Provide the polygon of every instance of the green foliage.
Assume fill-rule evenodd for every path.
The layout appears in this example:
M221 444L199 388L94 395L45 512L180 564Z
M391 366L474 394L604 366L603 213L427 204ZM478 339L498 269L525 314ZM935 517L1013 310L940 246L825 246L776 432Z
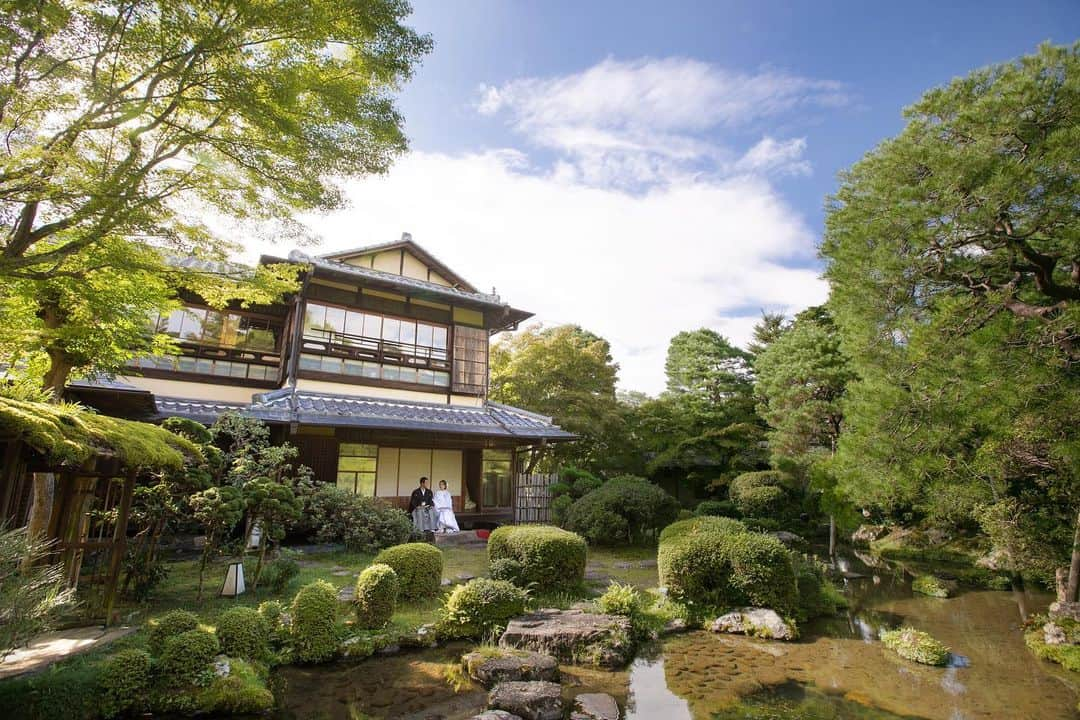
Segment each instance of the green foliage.
M156 656L161 655L168 641L185 632L198 628L198 618L195 614L185 610L173 610L160 617L151 625L148 636L148 645L151 652Z
M819 617L835 615L841 607L847 607L847 600L829 578L826 566L815 558L797 553L791 555L798 593L798 609L795 617L800 623Z
M505 581L521 586L525 584L523 581L525 570L524 564L514 558L501 558L490 562L490 574L492 579Z
M504 559L515 560L522 565L521 583L526 585L535 583L547 590L555 591L576 587L583 582L587 551L586 543L580 536L562 529L549 526L502 526L493 531L488 541L488 556L491 563Z
M594 544L616 544L624 541L630 543L639 542L651 536L655 537L658 531L675 520L679 509L677 501L662 489L644 479L631 476L622 476L610 480L597 489L590 492L575 502L568 511L565 521L567 529L578 533Z
M257 611L264 620L269 631L269 640L272 646L277 650L289 640L289 629L282 624L285 607L280 601L274 600L260 602Z
M34 564L44 560L52 545L31 540L25 528L11 529L0 526L0 659L50 627L58 608L71 598L71 593L64 590L64 573L62 564Z
M932 575L920 575L913 580L912 585L912 591L919 594L940 598L948 598L952 594L948 585L938 578Z
M700 516L711 516L735 518L739 518L739 512L735 504L730 501L710 500L706 500L699 503L695 509L694 514Z
M355 601L357 626L367 629L379 629L385 626L393 616L399 591L399 583L397 574L391 566L375 563L361 572L356 583Z
M412 525L408 516L399 509L388 505L377 499L361 495L330 485L323 485L310 498L307 513L315 529L315 541L320 542L343 542L350 551L369 553L388 547L405 543L411 535Z
M201 555L198 592L197 597L201 598L205 568L210 559L219 548L224 537L239 521L243 514L245 505L241 491L231 485L221 487L212 487L191 496L188 501L192 509L193 518L202 526L206 537Z
M919 663L934 666L942 666L947 665L950 653L948 648L928 634L910 627L904 627L894 630L881 632L881 641L884 646L906 659Z
M225 716L262 714L274 707L274 695L266 686L266 682L254 666L243 660L229 658L229 674L224 677L214 677L207 687L199 690L193 700L197 712Z
M7 679L0 683L0 717L39 720L100 720L103 709L103 690L100 677L102 664L84 657L76 657L64 663L54 664L41 673Z
M785 488L791 480L787 475L779 471L765 471L745 473L732 480L729 489L729 493L731 500L742 515L750 517L770 517L781 514L788 499L788 494Z
M336 621L338 600L336 590L329 582L318 580L303 587L294 598L291 608L292 623L291 628L291 636L295 660L302 663L319 663L331 660L337 655L339 643Z
M642 611L644 603L640 592L632 585L612 581L606 590L596 601L597 608L601 613L624 616L633 618Z
M78 465L95 455L114 455L128 468L179 469L188 458L200 458L199 450L192 442L154 425L99 415L73 404L58 404L23 401L0 396L0 431L20 438L52 462Z
M523 613L525 608L526 594L522 589L506 581L477 578L454 588L445 603L443 616L439 623L438 629L440 636L448 638L465 638L482 639L495 634L501 633L510 619Z
M151 655L144 650L132 648L120 651L106 658L101 667L100 674L101 700L101 713L103 717L110 718L126 714L138 714L145 710L147 703L147 694L151 681Z
M298 560L290 553L282 548L278 555L266 565L263 575L267 585L274 594L282 594L297 577L300 572L300 566Z
M727 518L703 517L681 522L667 528L661 538L658 559L660 581L674 601L694 606L697 613L741 606L768 607L785 616L795 615L798 605L798 594L791 555L780 541L771 536L746 531L742 524Z
M203 679L203 675L210 667L214 659L221 651L217 636L202 629L193 629L181 633L166 641L155 669L158 676L167 684L176 687L199 684Z
M676 394L683 393L700 395L712 402L719 404L732 394L747 391L751 380L749 354L733 345L729 340L713 330L703 328L698 330L680 332L670 341L665 366L668 391Z
M382 550L374 559L375 563L388 565L397 575L400 584L399 589L401 598L411 600L433 597L440 592L443 570L443 559L442 552L432 545L425 543L406 543Z
M1027 624L1030 629L1024 633L1025 644L1034 655L1041 659L1056 663L1073 672L1080 672L1080 623L1066 618L1057 619L1052 621L1065 632L1065 642L1060 644L1049 644L1045 642L1044 624L1048 621L1046 616L1039 615L1030 617Z
M553 448L550 464L555 468L566 464L591 469L605 467L612 452L612 445L620 440L623 420L615 396L615 389L618 367L612 358L609 342L577 326L565 325L546 328L536 325L504 336L490 348L490 399L553 417L559 426L580 436L576 442L558 444Z
M255 609L247 607L235 607L225 611L218 619L215 631L223 653L231 657L252 660L264 659L268 652L268 639L270 635L270 627L261 614Z
M553 498L550 505L551 518L553 523L559 526L564 526L570 509L575 502L574 497L570 494L562 494Z
M842 176L842 184L829 206L823 249L831 291L829 306L856 377L845 391L843 431L831 471L841 498L907 523L923 520L973 530L982 508L1009 500L983 527L1012 544L1018 569L1045 575L1045 570L1068 562L1080 492L1076 417L1080 415L1080 379L1074 335L1080 321L1080 282L1073 271L1080 221L1075 209L1076 109L1080 103L1080 44L1063 47L1047 45L1016 61L984 68L932 90L904 112L908 124L899 135L879 145Z

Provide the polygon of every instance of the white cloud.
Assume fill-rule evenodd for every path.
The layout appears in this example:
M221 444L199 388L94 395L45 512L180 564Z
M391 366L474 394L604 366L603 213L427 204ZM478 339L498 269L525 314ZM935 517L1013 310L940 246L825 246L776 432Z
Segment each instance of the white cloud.
M680 330L709 326L745 345L760 308L793 312L824 300L827 289L814 270L790 267L791 263L812 258L814 238L803 222L765 180L750 175L710 180L684 180L637 193L583 184L570 173L531 174L519 152L496 151L481 154L455 155L415 152L399 161L387 175L349 183L352 209L309 221L326 239L319 253L396 239L405 230L427 249L485 291L495 285L505 301L531 311L545 324L577 323L611 340L623 387L657 393L664 387L663 363L669 339Z
M581 72L552 78L522 78L497 86L481 86L477 109L482 115L505 115L515 129L538 145L552 149L577 166L578 177L591 185L633 187L684 179L688 175L740 172L806 174L810 166L801 157L806 141L765 139L742 159L717 139L719 131L751 126L759 121L799 110L837 106L849 102L842 84L770 70L752 74L729 71L711 64L687 58L645 59L629 61L605 60Z

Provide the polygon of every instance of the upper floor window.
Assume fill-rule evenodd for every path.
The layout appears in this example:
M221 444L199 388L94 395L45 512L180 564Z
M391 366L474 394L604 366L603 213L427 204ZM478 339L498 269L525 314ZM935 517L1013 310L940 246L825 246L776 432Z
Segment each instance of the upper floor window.
M445 360L447 356L448 331L446 327L414 320L391 317L308 302L306 306L304 325L305 337L344 346L390 349L411 356Z
M282 327L268 318L261 318L204 308L184 307L159 316L154 324L156 332L166 334L181 341L198 344L249 350L257 352L277 352Z

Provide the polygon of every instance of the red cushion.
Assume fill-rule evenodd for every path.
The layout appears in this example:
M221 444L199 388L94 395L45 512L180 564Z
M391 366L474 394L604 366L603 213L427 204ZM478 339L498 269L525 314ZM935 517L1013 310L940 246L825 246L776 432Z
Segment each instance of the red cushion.
M490 534L490 530L484 529L478 529L475 531L477 538L485 540L489 538Z

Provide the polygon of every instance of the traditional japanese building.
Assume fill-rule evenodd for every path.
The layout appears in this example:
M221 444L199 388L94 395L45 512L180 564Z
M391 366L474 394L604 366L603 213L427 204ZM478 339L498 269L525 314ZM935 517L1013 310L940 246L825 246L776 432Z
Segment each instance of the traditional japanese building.
M492 336L515 328L532 315L479 290L405 236L400 241L318 256L293 251L287 258L263 256L260 263L287 262L305 266L298 293L271 307L216 310L185 296L185 307L156 319L156 331L174 337L182 351L179 356L144 358L131 364L131 372L106 382L77 382L68 389L75 397L107 413L151 421L179 415L209 424L226 412L238 412L270 423L275 438L298 446L301 462L313 468L316 479L403 505L422 476L447 482L464 526L481 522L506 522L514 520L518 476L528 471L546 445L574 438L545 417L487 399L489 343Z

